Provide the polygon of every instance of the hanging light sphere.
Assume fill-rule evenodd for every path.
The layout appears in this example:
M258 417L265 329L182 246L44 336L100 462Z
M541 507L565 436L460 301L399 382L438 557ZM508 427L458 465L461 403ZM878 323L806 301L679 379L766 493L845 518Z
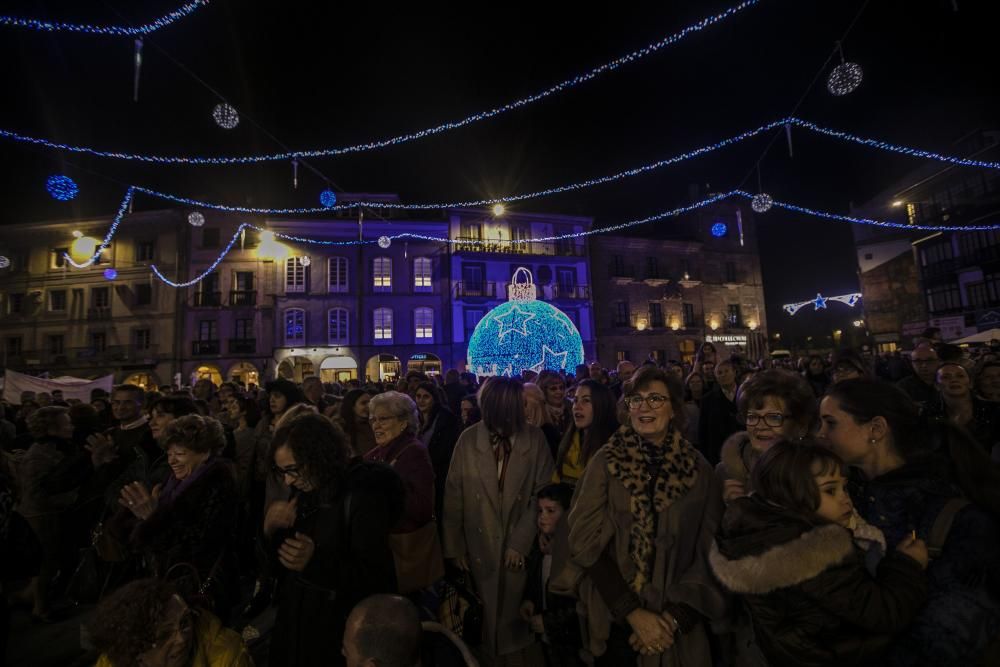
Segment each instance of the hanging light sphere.
M773 199L768 193L759 193L752 198L751 205L754 212L759 213L764 213L770 210L773 205Z
M391 246L391 239L387 236L380 236L378 240L378 244L380 248L386 249Z
M46 188L51 197L59 201L68 201L73 199L77 196L79 189L76 183L69 177L62 175L53 175L48 178Z
M299 264L304 267L307 267L311 265L311 258L308 256L303 256L299 258Z
M863 79L863 72L861 67L857 63L849 62L843 62L835 67L830 74L827 83L827 87L830 93L836 96L841 96L846 95L854 91L861 83Z
M716 222L711 228L711 233L713 237L719 238L723 237L727 234L728 230L728 226L723 222Z
M118 276L118 272L113 268L107 268L103 273L104 279L111 281L115 280Z
M321 205L327 208L331 208L336 204L337 200L336 194L332 189L327 188L321 192L319 197Z
M212 114L214 120L221 128L229 130L235 128L239 123L239 115L235 108L226 103L220 103L214 107Z
M0 269L4 269L9 268L11 263L9 258L5 256L0 255Z
M200 227L204 225L205 221L204 215L197 211L188 214L188 221L191 226L196 227Z

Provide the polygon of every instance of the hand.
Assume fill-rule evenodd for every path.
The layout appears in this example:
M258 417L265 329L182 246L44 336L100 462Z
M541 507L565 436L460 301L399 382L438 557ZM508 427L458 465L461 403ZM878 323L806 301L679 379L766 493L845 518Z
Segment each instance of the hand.
M524 565L524 556L514 549L507 548L505 552L504 561L505 565L508 569L515 570L523 569Z
M545 632L544 623L542 615L538 614L531 616L529 623L532 632L536 634L544 634Z
M727 503L737 498L747 496L745 486L741 481L733 480L726 479L724 482L723 501Z
M101 434L93 434L87 438L85 449L90 452L91 456L92 465L97 468L113 461L118 457L114 443L109 437Z
M142 483L134 482L123 487L120 494L119 503L131 511L133 515L142 520L147 519L156 510L161 490L161 485L157 484L150 493Z
M279 548L278 554L280 563L290 570L302 572L308 564L313 556L315 551L315 544L309 536L301 533L296 533L295 538L287 538Z
M896 550L915 560L920 565L921 569L926 569L929 561L929 556L926 544L922 539L915 539L911 536L907 536L897 545Z
M627 616L627 620L634 632L635 642L629 641L634 649L645 655L661 653L673 644L674 634L673 626L662 616L653 612L640 608L633 611Z
M458 569L464 572L469 572L469 564L467 556L461 556L452 560L453 565Z
M268 536L272 535L278 530L291 528L294 524L297 518L297 507L298 495L290 501L279 500L272 503L267 511L264 522L264 533Z
M534 614L534 604L531 600L526 600L521 603L519 610L519 614L522 619L527 622L530 622L531 618Z

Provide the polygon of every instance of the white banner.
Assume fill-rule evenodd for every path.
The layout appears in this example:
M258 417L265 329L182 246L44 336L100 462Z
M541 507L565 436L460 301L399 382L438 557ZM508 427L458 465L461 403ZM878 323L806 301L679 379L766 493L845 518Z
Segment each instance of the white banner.
M45 392L50 393L55 390L62 391L64 399L78 399L83 402L89 403L91 390L98 388L103 389L110 394L114 384L112 374L93 380L88 380L71 377L62 377L51 379L45 379L23 374L10 370L6 370L3 388L3 399L12 404L19 405L21 393L25 391L31 391L37 393Z

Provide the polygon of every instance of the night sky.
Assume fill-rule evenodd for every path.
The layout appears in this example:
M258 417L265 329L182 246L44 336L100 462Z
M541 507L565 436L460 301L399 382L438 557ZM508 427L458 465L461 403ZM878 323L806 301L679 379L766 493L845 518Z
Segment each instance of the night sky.
M365 154L312 160L300 169L300 189L292 190L289 163L228 167L147 166L33 149L1 140L0 224L80 216L112 215L129 183L216 201L264 206L313 206L327 182L340 192L397 192L404 201L444 201L512 194L595 177L692 149L789 114L802 98L797 116L836 128L944 153L966 132L997 127L995 22L987 1L941 0L831 0L815 2L766 1L646 59L525 109L439 136ZM428 11L426 4L392 7L377 3L251 3L215 0L207 7L146 39L139 103L132 103L132 39L0 29L5 104L0 105L0 127L70 143L148 153L219 155L347 145L394 135L457 119L531 93L665 36L737 0L601 5L599 14L569 3L502 4L494 15L482 14L487 5L469 3ZM846 328L858 314L836 306L823 315L806 309L793 320L779 311L782 303L857 290L856 266L849 227L775 212L758 219L770 329L791 336ZM795 131L793 160L781 135L761 163L764 189L780 199L845 213L923 163ZM733 148L618 183L518 204L518 209L593 216L599 227L687 204L689 184L708 184L713 191L756 187L755 165L771 139L768 134ZM114 0L99 3L5 2L2 13L92 23L142 22L180 4L179 0L133 3ZM844 46L846 57L864 67L865 80L855 94L835 99L825 89L826 71L806 95L809 84L855 17ZM59 171L77 179L82 194L68 205L47 198L44 178ZM217 99L212 87L244 114L238 129L224 132L210 118ZM161 203L140 197L137 209L160 208Z

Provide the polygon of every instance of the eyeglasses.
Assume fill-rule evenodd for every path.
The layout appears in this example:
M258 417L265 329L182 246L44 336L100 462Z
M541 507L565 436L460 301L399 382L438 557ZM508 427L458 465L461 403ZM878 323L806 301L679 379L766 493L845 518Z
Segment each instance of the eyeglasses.
M384 424L384 423L399 419L399 417L395 416L385 416L377 417L373 416L369 418L369 424L373 426L377 424Z
M640 395L634 395L626 397L624 401L627 407L631 410L639 410L644 402L651 410L656 410L663 406L669 399L667 396L656 394L651 394L644 397Z
M297 466L291 466L284 468L274 465L271 470L279 477L287 476L293 479L301 479L301 472Z
M767 413L762 415L754 413L747 413L745 420L746 426L756 426L762 420L767 427L778 428L782 426L783 422L792 416L779 413Z

